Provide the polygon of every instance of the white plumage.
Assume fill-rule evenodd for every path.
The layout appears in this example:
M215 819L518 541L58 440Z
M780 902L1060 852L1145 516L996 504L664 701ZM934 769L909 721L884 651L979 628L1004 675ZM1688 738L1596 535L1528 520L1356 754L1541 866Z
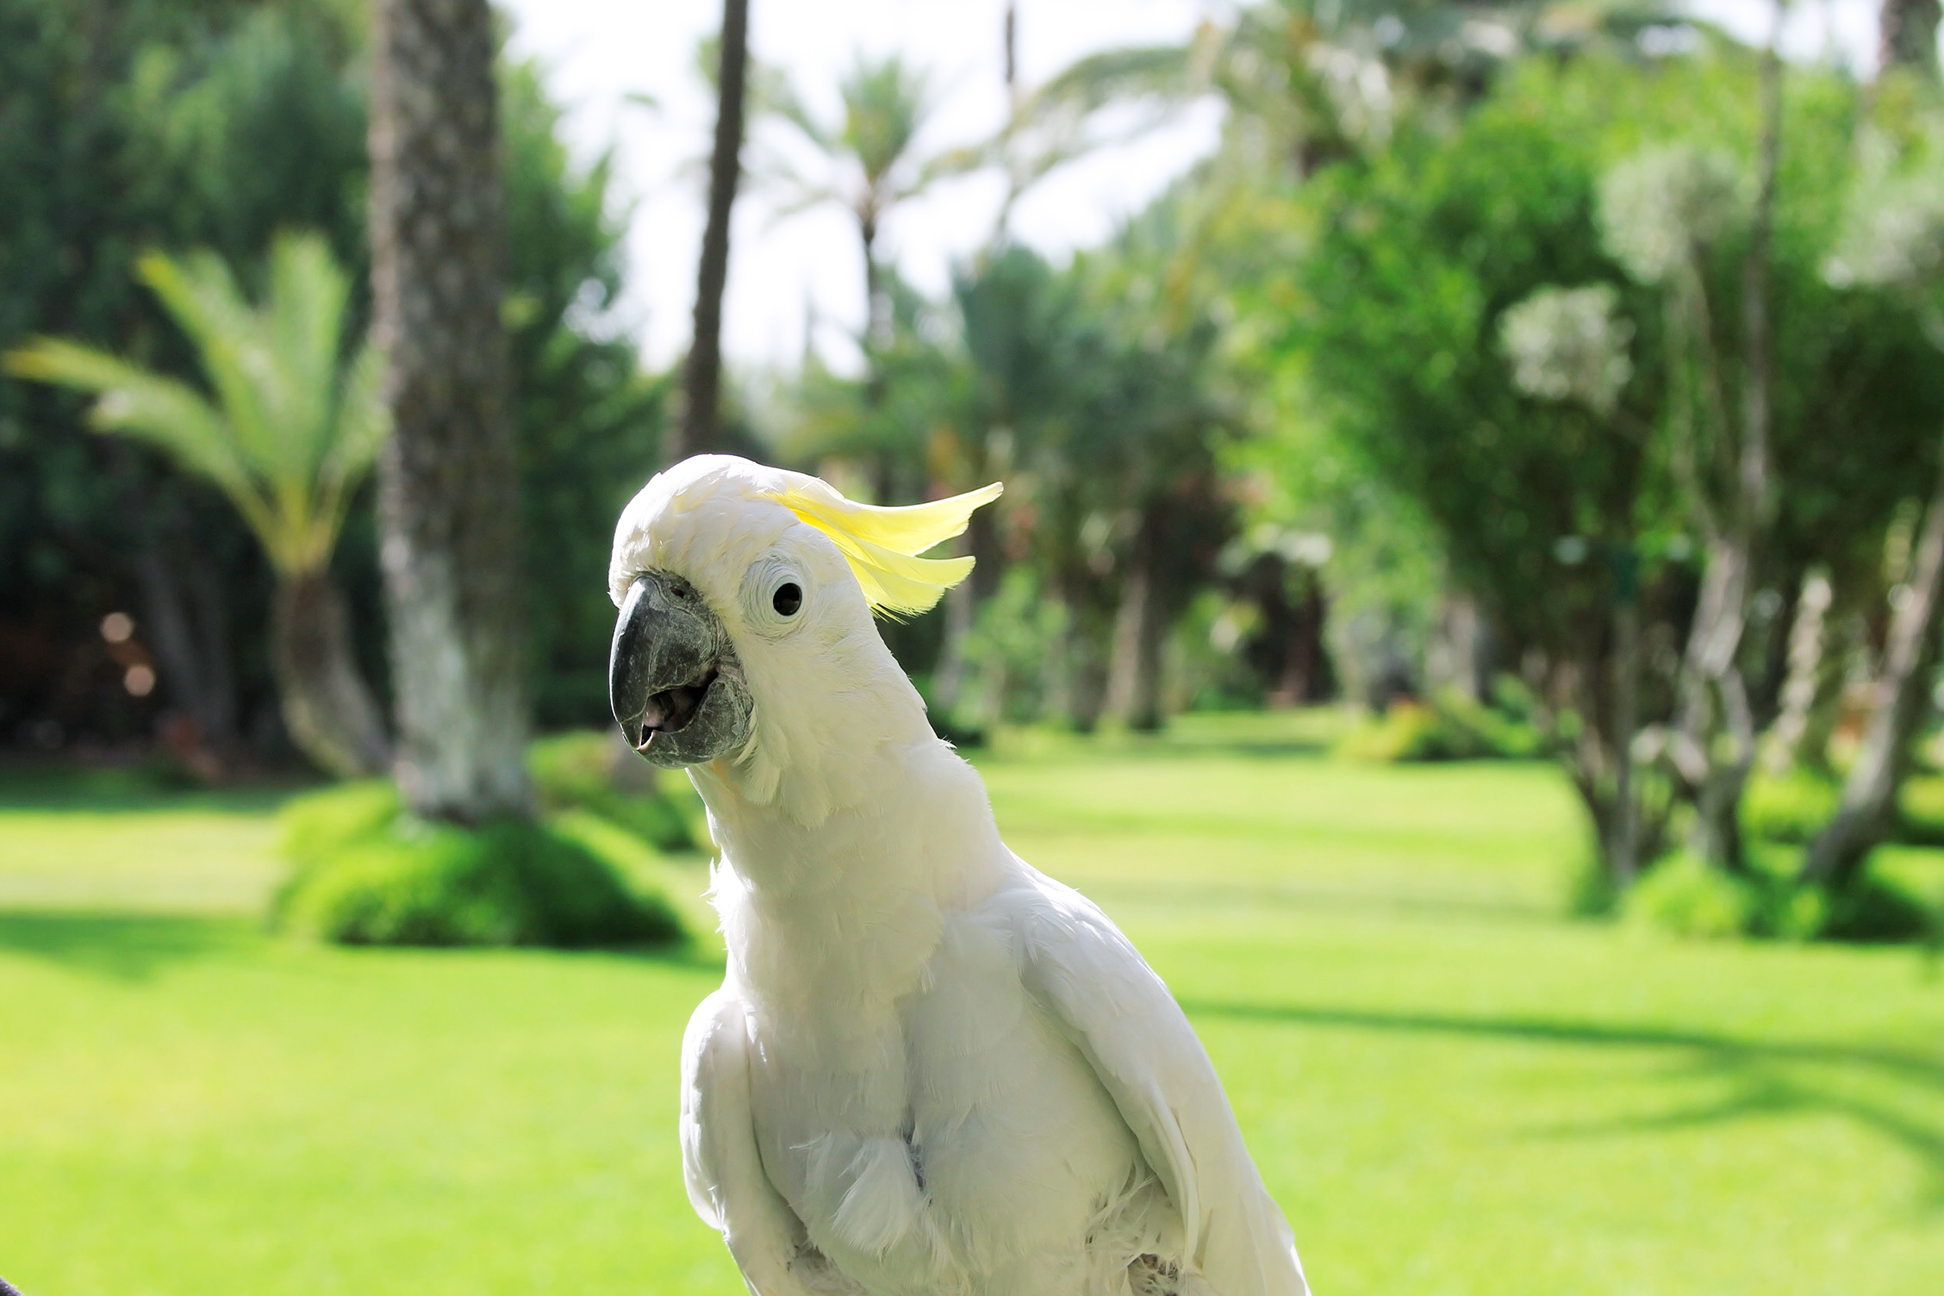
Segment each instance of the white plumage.
M730 954L724 985L697 1009L683 1046L681 1136L689 1196L701 1218L720 1229L752 1292L772 1296L960 1293L964 1296L1301 1296L1307 1289L1288 1228L1254 1167L1208 1057L1162 982L1096 905L1025 864L1002 844L979 776L931 731L921 701L876 634L854 546L785 501L829 488L802 476L718 455L688 461L653 480L622 515L610 574L617 604L642 572L667 573L693 584L735 647L724 670L754 701L740 748L691 768L721 854L712 889ZM856 538L934 535L863 511ZM801 610L784 617L762 605L781 578L801 586Z

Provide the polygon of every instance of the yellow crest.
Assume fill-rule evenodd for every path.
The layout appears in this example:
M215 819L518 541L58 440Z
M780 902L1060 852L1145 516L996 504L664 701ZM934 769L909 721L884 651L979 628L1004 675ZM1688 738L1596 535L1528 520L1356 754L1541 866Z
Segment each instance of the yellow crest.
M794 512L800 520L828 534L848 562L873 610L894 617L912 616L935 607L945 591L964 579L975 564L971 556L929 560L916 556L965 530L972 512L998 498L1004 488L999 482L950 498L904 507L871 506L850 501L821 479L809 478L769 496Z

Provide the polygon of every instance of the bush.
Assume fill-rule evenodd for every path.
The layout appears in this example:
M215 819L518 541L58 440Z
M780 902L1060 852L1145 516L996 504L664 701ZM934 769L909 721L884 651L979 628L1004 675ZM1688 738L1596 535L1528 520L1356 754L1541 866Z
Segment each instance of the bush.
M1944 776L1925 774L1911 776L1905 782L1900 792L1897 823L1895 835L1897 840L1911 845L1944 846Z
M1941 915L1934 913L1924 901L1895 881L1867 870L1849 888L1825 897L1823 919L1818 935L1825 939L1858 943L1897 943L1917 941L1940 934Z
M687 779L680 779L679 794L654 781L655 771L643 761L639 770L625 769L618 774L614 764L616 744L612 734L590 730L559 734L535 741L528 749L528 767L545 811L552 814L579 808L624 828L665 853L695 852L700 836L692 817L697 814ZM632 788L625 785L621 774L639 775L639 782Z
M1387 763L1496 759L1530 759L1543 754L1543 739L1532 726L1498 713L1456 693L1442 694L1432 704L1403 700L1392 704L1383 714L1350 730L1337 744L1337 754L1354 759Z
M1757 852L1748 875L1730 875L1685 852L1656 865L1626 896L1621 907L1627 921L1677 936L1699 938L1751 937L1771 939L1882 943L1917 941L1933 933L1937 921L1926 902L1892 878L1867 870L1842 889L1799 883L1793 875L1800 856L1794 851Z
M1841 795L1841 784L1828 774L1804 769L1792 769L1782 775L1757 773L1750 778L1745 790L1741 810L1744 833L1750 839L1799 845L1808 843L1829 821L1837 809Z
M274 901L272 920L281 929L350 944L590 947L668 942L682 936L682 927L666 901L631 891L611 864L584 843L542 823L509 818L470 828L422 820L401 811L394 789L384 783L357 783L298 798L282 818L282 851L297 867Z
M1759 889L1749 879L1730 875L1691 854L1681 853L1657 865L1634 885L1623 901L1622 912L1626 922L1682 937L1719 939L1753 934L1764 904Z

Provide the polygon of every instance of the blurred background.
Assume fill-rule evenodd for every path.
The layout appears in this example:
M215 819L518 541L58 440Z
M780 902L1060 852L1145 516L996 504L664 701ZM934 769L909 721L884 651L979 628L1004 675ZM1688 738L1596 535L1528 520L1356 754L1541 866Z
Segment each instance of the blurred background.
M0 1040L0 1272L27 1292L740 1291L724 1247L685 1205L673 1121L680 1026L720 974L700 801L629 753L608 717L606 557L618 510L658 467L713 450L819 473L853 497L900 504L1006 482L958 543L979 566L934 614L881 628L947 736L982 770L1013 848L1103 902L1168 980L1205 1040L1322 1292L1935 1293L1944 1267L1944 690L1944 111L1936 0L1440 3L1435 0L931 0L642 6L582 0L0 0Z

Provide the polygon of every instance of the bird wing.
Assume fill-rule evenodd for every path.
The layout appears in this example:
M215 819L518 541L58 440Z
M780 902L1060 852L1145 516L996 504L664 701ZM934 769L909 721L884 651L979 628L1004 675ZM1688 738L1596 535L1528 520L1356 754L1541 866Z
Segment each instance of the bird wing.
M726 985L705 999L691 1018L683 1043L680 1133L686 1189L693 1208L704 1221L721 1231L750 1292L758 1296L823 1296L856 1291L808 1241L804 1226L768 1178L757 1146L750 1094L748 1021L740 998Z
M1308 1290L1289 1227L1256 1171L1212 1063L1168 988L1105 914L1079 893L1029 869L1034 885L1023 915L1026 988L1085 1057L1139 1143L1142 1153L1181 1215L1183 1258L1221 1296L1307 1296Z

